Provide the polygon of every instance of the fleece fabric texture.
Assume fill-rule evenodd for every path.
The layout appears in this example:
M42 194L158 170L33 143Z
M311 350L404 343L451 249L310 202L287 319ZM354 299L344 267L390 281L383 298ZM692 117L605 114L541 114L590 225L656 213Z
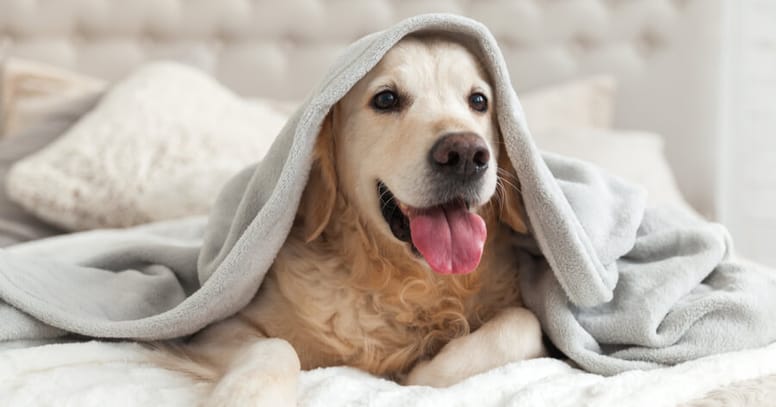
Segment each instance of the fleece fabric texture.
M732 261L730 243L726 230L680 210L646 208L644 191L581 161L540 153L535 146L500 50L487 28L472 20L452 15L432 14L410 18L386 30L365 37L351 45L336 62L328 74L281 131L264 160L235 176L221 193L208 219L189 219L122 230L93 231L15 246L0 252L0 296L7 304L0 307L0 340L33 339L72 333L101 338L161 339L184 336L239 310L252 298L290 229L310 170L314 143L322 122L331 107L403 37L416 32L434 32L459 40L477 54L494 83L496 111L506 151L517 171L532 237L515 239L515 255L520 256L521 289L526 305L537 313L553 343L580 366L594 373L613 374L624 370L665 366L709 354L765 345L776 339L776 325L769 321L776 308L776 273Z

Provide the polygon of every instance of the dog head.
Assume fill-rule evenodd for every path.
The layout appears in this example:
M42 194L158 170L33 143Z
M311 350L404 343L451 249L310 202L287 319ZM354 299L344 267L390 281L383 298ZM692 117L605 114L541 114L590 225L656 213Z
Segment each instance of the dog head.
M316 158L303 209L308 240L315 239L331 219L337 192L355 207L370 231L382 235L392 244L405 246L409 254L428 264L431 269L441 274L461 274L473 271L479 263L487 236L486 223L481 216L500 185L498 215L516 231L526 232L519 210L520 201L515 179L499 183L500 178L515 173L505 153L499 151L500 136L493 105L494 92L486 74L474 56L463 45L437 37L409 37L402 40L386 54L379 64L360 80L332 110L323 125L316 149Z

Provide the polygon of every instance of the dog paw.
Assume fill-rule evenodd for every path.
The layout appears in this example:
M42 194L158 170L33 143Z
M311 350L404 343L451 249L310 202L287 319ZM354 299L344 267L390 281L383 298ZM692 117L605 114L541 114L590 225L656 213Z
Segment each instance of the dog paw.
M209 398L203 403L203 407L287 407L295 406L300 366L298 358L293 348L285 341L274 339L267 339L256 344L243 355L240 362L232 366L229 371L218 383L211 393Z
M226 377L219 383L205 403L203 407L245 407L249 406L262 407L287 407L296 406L296 379L291 380L287 377L281 377L253 372L245 372L246 374L235 375L231 377Z
M410 386L426 386L438 388L442 388L452 386L466 377L465 375L457 375L452 372L441 369L430 361L424 361L417 364L412 370L402 384Z
M404 384L437 387L449 387L469 377L512 362L546 356L546 351L542 342L541 328L538 320L533 313L524 308L513 307L504 310L496 317L489 321L472 334L451 340L432 360L418 363L409 374Z

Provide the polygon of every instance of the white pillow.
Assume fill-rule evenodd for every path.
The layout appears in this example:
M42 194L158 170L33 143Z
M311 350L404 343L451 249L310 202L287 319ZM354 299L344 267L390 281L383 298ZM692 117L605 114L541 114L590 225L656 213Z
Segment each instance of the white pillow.
M36 216L69 230L130 226L147 222L207 213L223 184L240 169L262 158L294 107L293 103L259 100L245 102L204 74L181 65L165 63L146 66L107 92L99 106L56 142L40 152L17 163L8 176L7 188L10 197ZM530 123L538 128L608 127L613 104L614 82L605 76L548 87L522 95L524 108L534 116Z
M599 129L555 129L533 132L534 139L540 149L582 159L594 163L615 175L644 186L649 194L648 202L653 205L669 203L689 207L681 194L670 166L665 156L663 139L658 135L647 132Z
M242 168L262 158L287 118L268 103L246 103L206 75L186 66L168 63L157 63L143 67L109 91L94 110L85 116L63 136L43 150L17 163L8 175L7 187L10 198L39 217L69 230L130 226L147 222L205 213L226 180Z

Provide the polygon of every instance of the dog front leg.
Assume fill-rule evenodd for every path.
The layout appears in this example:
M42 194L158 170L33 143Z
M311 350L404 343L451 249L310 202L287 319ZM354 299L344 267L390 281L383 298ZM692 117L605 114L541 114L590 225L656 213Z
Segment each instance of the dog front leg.
M542 340L542 334L539 322L533 313L524 308L511 307L504 310L477 330L469 335L452 340L431 360L421 362L411 370L404 384L409 385L424 385L434 387L448 387L469 377L512 362L546 356L546 352Z

